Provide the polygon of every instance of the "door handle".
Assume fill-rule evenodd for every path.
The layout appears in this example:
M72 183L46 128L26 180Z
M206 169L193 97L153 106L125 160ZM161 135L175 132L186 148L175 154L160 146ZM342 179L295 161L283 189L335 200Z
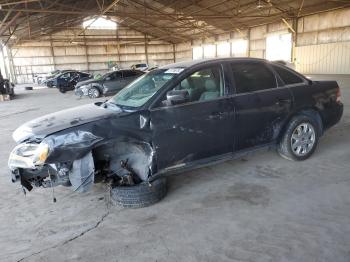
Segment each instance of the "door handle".
M289 99L279 99L275 104L279 106L282 106L287 104L291 104L291 100Z
M209 115L209 119L213 120L217 119L221 119L224 115L226 113L222 112L214 112Z

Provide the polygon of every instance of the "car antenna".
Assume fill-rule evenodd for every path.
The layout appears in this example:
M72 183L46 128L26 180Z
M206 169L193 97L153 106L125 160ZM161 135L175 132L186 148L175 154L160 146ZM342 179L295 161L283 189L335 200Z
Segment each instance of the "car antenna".
M51 174L48 168L48 172L50 181L50 185L52 189L52 199L55 204L57 201L56 197L55 196L54 188L52 182Z

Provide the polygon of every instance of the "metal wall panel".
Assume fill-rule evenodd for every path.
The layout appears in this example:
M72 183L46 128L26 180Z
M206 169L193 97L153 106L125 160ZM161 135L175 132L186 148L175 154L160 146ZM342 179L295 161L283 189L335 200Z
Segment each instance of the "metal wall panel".
M135 63L146 62L148 57L148 62L150 66L159 66L175 62L174 61L173 45L159 40L149 41L147 44L147 56L144 39L144 35L132 30L124 30L122 29L117 32L109 30L86 30L84 36L76 36L72 30L66 30L55 34L50 38L39 41L27 42L16 46L12 48L12 53L14 62L14 66L19 83L32 82L32 75L47 73L55 69L72 69L88 71L95 73L104 73L108 71L109 63L116 64L121 68L128 68ZM124 37L129 37L129 42L112 40L117 34L120 39ZM138 40L130 42L130 38L137 38ZM67 37L75 40L73 41L66 41Z
M350 42L340 42L338 43L332 43L313 45L296 47L296 69L300 72L306 74L350 74Z

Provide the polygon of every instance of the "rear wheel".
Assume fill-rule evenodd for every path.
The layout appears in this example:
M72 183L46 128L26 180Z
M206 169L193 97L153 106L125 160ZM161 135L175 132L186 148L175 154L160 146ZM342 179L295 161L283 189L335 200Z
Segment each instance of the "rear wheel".
M292 118L287 126L285 132L280 141L278 149L279 154L285 158L292 160L299 161L304 160L310 157L316 149L320 134L320 127L318 122L315 117L307 115L300 114Z
M59 86L58 90L59 88L59 92L64 93L66 93L66 91L64 87L63 86Z
M89 89L88 92L88 96L91 98L98 98L100 96L100 92L97 88L93 87Z

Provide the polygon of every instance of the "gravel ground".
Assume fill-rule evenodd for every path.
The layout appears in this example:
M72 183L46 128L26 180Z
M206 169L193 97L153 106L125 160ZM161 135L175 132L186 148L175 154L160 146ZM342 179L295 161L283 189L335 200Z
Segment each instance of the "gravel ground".
M131 210L109 206L107 190L102 184L96 185L92 191L84 194L72 193L69 188L59 187L55 188L57 203L52 202L51 190L37 189L25 196L18 184L11 184L6 163L9 153L15 144L10 136L15 128L29 119L66 108L92 102L88 99L78 100L72 93L60 94L56 89L38 89L31 91L18 90L19 94L14 101L0 103L0 248L0 261L195 261L268 261L323 262L350 261L350 80L350 76L332 76L338 80L342 88L342 99L345 105L345 111L341 122L326 133L313 157L303 162L291 162L281 158L272 150L261 150L239 159L181 174L168 179L169 192L165 199L153 206L141 209ZM328 78L324 76L311 76L315 79Z

